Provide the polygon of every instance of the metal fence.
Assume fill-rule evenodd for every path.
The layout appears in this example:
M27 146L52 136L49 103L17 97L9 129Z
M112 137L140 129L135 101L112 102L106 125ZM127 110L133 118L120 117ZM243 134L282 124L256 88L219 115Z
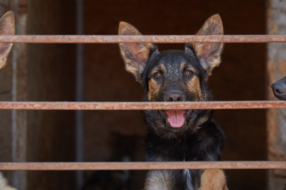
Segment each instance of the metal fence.
M286 102L280 101L215 101L213 102L190 102L176 103L158 102L154 103L148 102L84 102L80 103L76 102L0 102L0 109L41 110L133 110L184 109L255 109L278 108L286 108ZM0 163L0 170L141 170L164 169L207 169L211 168L226 169L286 169L286 161L260 161L248 162L242 161L224 162L219 162L91 162L73 162L61 163L63 162L43 163L32 162L26 163ZM27 43L118 43L141 42L164 43L183 43L200 42L204 43L208 42L239 43L256 43L279 42L286 42L286 36L282 35L232 35L210 36L184 35L158 36L128 36L106 35L94 35L90 36L82 35L55 35L51 36L37 35L16 35L14 36L0 36L0 42Z

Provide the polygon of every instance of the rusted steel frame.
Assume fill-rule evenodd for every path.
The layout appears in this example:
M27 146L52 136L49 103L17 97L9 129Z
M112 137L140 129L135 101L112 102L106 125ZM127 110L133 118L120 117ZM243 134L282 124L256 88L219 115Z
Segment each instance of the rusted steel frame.
M68 162L46 163L35 162L33 163L0 163L0 170L146 170L169 169L210 169L214 168L219 169L278 169L286 169L286 161L280 161L276 162L272 161L225 161L223 162L83 162Z
M138 42L168 43L176 43L199 42L213 42L236 43L255 43L278 42L286 42L286 35L211 35L204 36L194 35L156 35L134 36L102 35L20 35L8 36L2 35L0 38L0 42L28 43L103 43Z
M286 101L214 101L212 102L183 102L179 103L159 102L79 102L81 103L75 102L0 102L0 109L6 109L29 110L173 110L202 109L255 109L278 108L286 108Z

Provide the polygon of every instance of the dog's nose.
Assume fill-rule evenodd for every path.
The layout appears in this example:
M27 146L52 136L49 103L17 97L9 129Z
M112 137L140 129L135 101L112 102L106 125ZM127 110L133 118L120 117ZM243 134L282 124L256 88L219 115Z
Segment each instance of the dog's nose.
M166 100L164 101L184 101L185 97L184 97L183 93L176 91L172 91L174 92L170 92L166 94L164 99Z
M276 97L281 100L286 100L286 84L284 83L279 82L279 83L277 82L273 84L272 83L272 87L271 85L274 94L275 96Z

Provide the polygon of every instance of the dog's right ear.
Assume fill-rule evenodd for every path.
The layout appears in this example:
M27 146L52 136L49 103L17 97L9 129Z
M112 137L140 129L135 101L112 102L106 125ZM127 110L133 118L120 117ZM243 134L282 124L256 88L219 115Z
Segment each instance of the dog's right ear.
M195 50L201 65L206 72L208 76L210 76L212 72L212 70L220 64L221 60L221 56L223 48L223 43L193 43L194 50ZM223 35L223 26L221 18L218 14L216 14L209 18L204 24L197 34L198 35Z
M125 63L125 68L126 70L134 75L137 81L142 82L142 81L141 77L148 60L149 54L153 47L154 47L152 43L119 43L120 51L122 56ZM142 35L136 28L129 24L125 22L120 22L119 27L119 35Z
M15 22L14 15L12 11L8 11L10 12L5 13L0 20L0 35L14 35L15 33ZM0 69L4 67L6 64L7 56L8 56L13 44L14 43L0 43Z

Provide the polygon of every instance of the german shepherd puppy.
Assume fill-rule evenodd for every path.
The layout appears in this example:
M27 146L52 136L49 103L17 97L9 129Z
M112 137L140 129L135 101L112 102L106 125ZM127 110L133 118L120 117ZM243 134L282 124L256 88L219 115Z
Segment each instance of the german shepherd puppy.
M274 96L280 100L286 100L286 77L283 78L277 81L271 85L274 95Z
M220 59L223 47L223 43L194 43L185 45L185 50L170 50L160 52L155 44L149 43L119 43L120 49L125 64L126 70L134 75L136 80L144 87L145 91L144 101L160 101L175 102L182 101L207 101L211 100L211 95L206 86L208 78L211 74L213 69L220 64ZM219 160L225 137L221 128L215 124L212 118L212 110L148 110L143 112L145 122L148 130L148 134L145 139L146 155L148 161L212 161ZM149 171L146 179L145 186L145 190L201 190L214 189L216 190L227 189L225 177L221 170L186 170L159 170ZM223 35L223 30L222 22L219 15L215 15L208 19L200 30L197 35ZM121 22L119 26L119 35L141 35L139 31L131 25L125 22Z

